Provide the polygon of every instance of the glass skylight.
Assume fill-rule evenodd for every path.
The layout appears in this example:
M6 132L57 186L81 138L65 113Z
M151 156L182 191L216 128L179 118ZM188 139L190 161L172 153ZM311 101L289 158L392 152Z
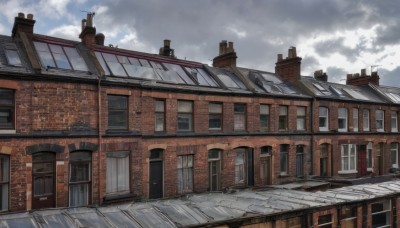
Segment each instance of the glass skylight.
M220 69L218 69L216 74L219 79L224 83L226 87L231 88L246 89L245 85L237 78L237 76L232 73L231 72ZM215 67L214 69L216 69Z
M362 94L360 92L353 89L348 88L344 88L342 89L352 97L356 99L365 100L370 100Z
M112 54L99 52L95 52L96 56L105 72L106 75L110 75L127 77L132 77L145 79L158 80L181 84L197 85L196 84L215 87L220 87L211 76L207 72L200 68L183 67L179 65L171 63L161 62L132 57L123 56Z
M331 95L331 92L326 89L321 85L317 83L312 83L322 94L327 95Z
M270 74L265 74L266 73L262 74L259 74L267 81L268 81L278 84L283 82L275 76Z
M335 95L342 97L344 96L341 90L337 88L330 85L329 88Z
M400 96L397 94L388 92L386 93L385 93L392 101L396 103L400 103Z
M34 42L34 45L39 56L41 63L43 67L53 67L57 68L74 70L87 71L88 69L86 64L82 57L79 54L75 48L71 47L62 46L53 44L49 44L41 42Z
M16 45L14 43L4 44L6 58L9 65L17 66L21 66L22 65L21 60L18 53Z
M215 87L218 87L218 85L216 81L204 70L200 68L193 68L185 67L185 68L192 76L192 77L196 79L200 85Z

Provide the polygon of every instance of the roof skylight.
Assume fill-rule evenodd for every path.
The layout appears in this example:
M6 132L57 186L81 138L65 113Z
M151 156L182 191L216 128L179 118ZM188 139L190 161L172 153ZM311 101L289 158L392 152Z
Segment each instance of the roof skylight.
M318 83L312 83L314 86L315 87L323 94L326 95L331 95L331 92L326 89L321 85Z
M269 74L268 74L262 73L264 74L259 74L267 81L268 81L279 84L280 83L282 83L282 81L278 78L276 76Z
M16 66L20 66L22 65L21 60L18 53L16 45L12 43L8 43L10 44L5 44L5 53L7 60L8 64L11 65Z
M106 75L110 75L127 77L132 77L146 79L165 81L174 83L183 84L196 85L196 84L215 87L219 86L211 76L207 72L200 68L183 67L172 63L160 62L132 57L123 56L112 54L99 52L95 52L96 56L105 72Z
M342 89L352 97L356 99L365 100L369 100L369 99L358 91L357 91L353 89L348 88L344 88Z
M334 94L338 96L343 97L344 95L342 92L342 91L335 87L331 85L330 84L329 88Z
M53 67L57 68L74 70L87 71L88 69L86 64L83 58L79 54L75 48L71 47L62 46L53 44L49 44L41 42L34 42L34 45L39 56L41 63L43 67Z
M400 103L400 96L397 94L388 92L386 93L385 93L390 99L396 103Z

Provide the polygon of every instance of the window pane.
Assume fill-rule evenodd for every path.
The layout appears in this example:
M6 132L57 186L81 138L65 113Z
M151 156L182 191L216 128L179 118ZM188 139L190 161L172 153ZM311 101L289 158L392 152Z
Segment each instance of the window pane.
M222 104L218 103L209 103L209 112L212 113L222 113Z
M73 68L75 70L87 71L88 69L86 63L82 57L80 56L75 48L68 47L64 47L64 49Z
M101 53L99 52L95 52L96 57L99 62L101 66L104 71L105 76L106 75L110 75L109 69L108 68L105 62Z
M268 115L269 113L269 105L260 105L260 114L263 114Z
M222 127L222 118L221 114L210 114L209 117L209 128L212 129L221 129Z
M279 109L279 115L283 116L281 115L287 115L287 107L285 106L280 106Z
M245 115L243 114L235 114L234 117L234 130L245 130Z
M128 122L127 121L127 96L108 95L108 123L109 129L127 129Z
M184 114L180 113L179 115L178 113L178 130L191 131L192 129L192 114Z
M90 181L90 164L89 162L81 163L73 163L73 161L70 165L70 182L75 182Z
M75 185L70 185L70 205L71 207L80 206L86 206L88 203L89 184L79 184Z
M297 116L305 116L305 107L297 107Z
M20 58L17 51L16 50L12 50L6 49L5 52L7 60L9 65L20 66L22 65Z
M190 101L178 101L178 112L188 112L186 113L192 112L192 107L193 103Z
M164 112L165 105L165 101L161 100L156 100L155 103L155 111L158 112Z
M13 112L11 108L1 108L0 106L0 129L8 129L13 128Z

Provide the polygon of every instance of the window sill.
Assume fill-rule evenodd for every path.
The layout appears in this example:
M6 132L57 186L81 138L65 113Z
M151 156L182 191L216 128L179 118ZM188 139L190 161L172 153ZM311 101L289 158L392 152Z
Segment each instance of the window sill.
M372 172L373 170L373 168L367 168L367 172Z
M134 197L135 196L131 193L125 193L117 194L113 193L115 194L110 194L103 197L103 199L105 203L117 202L121 200L133 199Z
M289 177L289 174L285 173L280 173L279 177Z
M337 172L339 173L337 174L355 174L359 172L356 170L341 170Z
M348 130L346 129L338 129L338 132L348 132Z
M16 134L16 130L0 130L0 134Z

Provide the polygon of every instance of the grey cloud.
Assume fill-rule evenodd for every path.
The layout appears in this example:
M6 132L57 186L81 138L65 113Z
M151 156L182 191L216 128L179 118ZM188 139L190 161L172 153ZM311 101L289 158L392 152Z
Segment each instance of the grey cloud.
M378 69L378 73L380 77L380 85L384 85L391 86L399 85L400 77L400 66L390 71L386 69Z

